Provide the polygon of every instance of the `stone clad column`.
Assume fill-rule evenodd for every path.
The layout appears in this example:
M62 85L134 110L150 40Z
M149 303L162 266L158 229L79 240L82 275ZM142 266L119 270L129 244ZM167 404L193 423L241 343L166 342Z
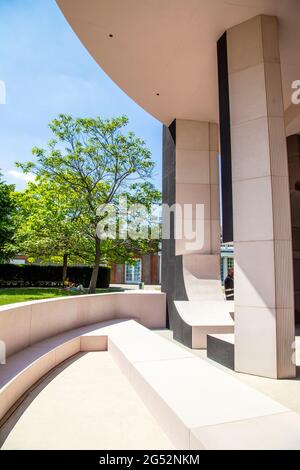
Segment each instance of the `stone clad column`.
M174 307L174 300L208 300L223 299L220 280L220 218L219 175L218 126L214 123L176 119L169 128L164 127L163 150L163 202L169 207L176 205L183 209L186 204L193 210L189 213L184 211L184 220L180 220L178 209L171 219L171 238L162 240L162 291L167 293L169 323L176 339L191 347L191 336L184 333L182 324ZM179 239L174 239L175 229L180 223L182 230L186 224L191 224L194 232L196 228L196 204L201 204L205 207L200 221L204 226L204 243L191 247L187 245L197 240L187 238L184 233ZM163 214L163 226L168 225L168 211Z
M233 219L235 258L235 367L237 371L274 378L295 377L295 366L292 361L293 343L295 339L294 323L293 273L288 169L280 63L277 18L268 16L259 16L227 30L228 65L230 105L233 193Z
M204 241L203 246L194 246L192 252L188 247L188 243L196 240L189 240L183 235L181 239L176 240L176 255L206 254L210 255L215 254L219 256L220 248L220 208L219 185L218 158L218 125L213 123L187 120L176 120L176 160L175 183L175 194L176 202L183 210L185 204L190 204L192 207L191 215L184 211L184 225L191 219L193 230L196 230L196 204L203 204L204 208L203 220L204 226ZM179 218L178 223L182 221Z

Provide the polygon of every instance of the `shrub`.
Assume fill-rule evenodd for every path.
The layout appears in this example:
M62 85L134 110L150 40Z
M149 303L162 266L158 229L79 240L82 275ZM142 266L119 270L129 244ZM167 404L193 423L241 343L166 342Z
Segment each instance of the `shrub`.
M62 266L42 265L28 265L0 264L0 288L7 287L62 287ZM67 276L71 282L81 283L84 287L88 287L92 271L92 267L82 266L70 266L68 269ZM110 279L110 268L100 266L97 283L97 288L105 288L109 287Z

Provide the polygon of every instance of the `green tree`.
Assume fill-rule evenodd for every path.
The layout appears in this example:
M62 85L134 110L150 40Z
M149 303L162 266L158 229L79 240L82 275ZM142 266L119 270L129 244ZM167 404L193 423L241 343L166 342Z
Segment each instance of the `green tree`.
M148 181L133 183L126 192L122 193L114 200L117 223L117 233L120 233L120 215L119 211L120 207L119 199L126 197L127 205L127 209L133 208L127 215L126 222L129 226L133 220L136 230L135 237L131 237L129 232L126 237L119 236L115 239L109 239L101 242L102 251L108 264L111 265L115 263L121 264L125 262L134 262L136 258L144 254L157 253L161 238L161 223L160 218L161 192L156 189L153 184ZM140 210L136 205L142 206ZM153 211L155 205L157 210Z
M69 194L70 198L76 198L77 205L81 211L80 218L81 230L85 238L93 241L93 270L89 287L90 294L95 292L100 260L108 256L108 251L112 252L112 248L117 252L124 248L125 244L120 242L114 243L111 239L102 243L96 233L97 224L105 217L105 207L109 204L115 203L120 194L129 192L133 184L143 184L151 179L154 164L151 158L151 154L144 141L124 129L128 123L128 118L124 116L110 119L93 118L74 118L70 116L61 114L51 122L50 127L54 137L49 143L47 149L33 148L33 154L36 158L36 162L18 163L25 173L31 171L41 178L45 178L49 181L53 182ZM102 211L97 213L97 208L102 205Z
M15 241L15 219L16 209L13 197L14 185L10 185L5 183L2 179L2 175L0 171L0 262L5 262L14 255L17 251L17 247Z
M17 237L19 250L34 260L38 259L42 261L62 262L63 266L63 270L62 281L66 279L68 262L84 262L91 248L84 236L82 236L79 222L81 210L78 204L78 199L74 197L74 193L68 193L63 186L59 185L52 181L42 178L28 184L24 191L15 193L15 199L18 210L17 221L18 219Z

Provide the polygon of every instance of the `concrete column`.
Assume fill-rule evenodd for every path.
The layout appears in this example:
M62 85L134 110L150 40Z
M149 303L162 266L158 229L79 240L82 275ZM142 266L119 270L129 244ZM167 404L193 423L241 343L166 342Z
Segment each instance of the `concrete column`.
M220 250L220 208L219 185L218 158L218 125L213 123L185 120L176 120L176 179L175 192L176 204L179 204L183 211L185 203L193 206L191 212L184 211L184 223L183 228L190 223L194 231L196 230L196 222L201 222L196 219L196 204L204 204L204 210L203 219L204 227L204 242L203 246L196 244L192 251L188 248L188 243L196 241L196 237L190 240L186 238L184 232L181 239L176 240L176 255L207 254L219 254ZM181 225L181 220L176 213L175 227L177 223Z
M173 304L174 300L223 299L220 280L220 236L219 191L218 126L214 123L175 119L169 128L164 127L163 156L163 202L170 206L177 204L183 211L183 221L179 216L180 210L175 213L174 224L171 222L171 240L163 240L162 247L162 291L167 293L170 326L174 332L174 336L189 346L191 338L187 339L182 331L182 325L178 318ZM175 229L180 224L182 229L189 225L196 231L196 222L204 227L204 242L191 247L187 245L196 241L196 237L189 240L184 232L179 239L174 239ZM196 220L196 204L204 204L204 212L200 220ZM168 214L163 213L163 225L168 223ZM192 209L190 213L184 211L184 205L188 205Z
M277 18L268 16L259 16L232 28L227 33L232 159L233 205L235 260L235 367L237 371L274 378L294 377L296 370L292 360L292 346L295 339L294 324L293 274L288 166L285 131Z

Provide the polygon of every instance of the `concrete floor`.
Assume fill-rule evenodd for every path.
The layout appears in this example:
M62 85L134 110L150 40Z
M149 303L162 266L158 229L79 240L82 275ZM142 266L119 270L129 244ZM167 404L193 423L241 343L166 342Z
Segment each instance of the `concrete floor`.
M53 371L34 389L1 429L0 434L0 445L4 449L118 449L174 449L173 445L161 429L142 401L113 360L108 352L94 352L92 353L81 353Z
M152 416L140 398L107 352L96 352L92 353L80 353L50 373L28 396L0 430L0 448L5 449L172 449L173 445ZM234 372L208 359L204 350L189 350L195 355L208 362L213 366L222 370L300 414L300 336L296 337L296 360L298 376L295 380L273 380ZM183 345L173 340L172 331L159 329L156 333L186 349Z
M157 330L158 334L180 346L183 348L187 349L195 355L210 363L213 366L218 368L235 377L239 380L270 397L283 405L300 414L300 330L297 331L296 342L296 355L297 375L297 379L281 380L277 380L271 379L239 373L233 371L207 358L206 350L192 350L184 346L173 339L172 331L168 330Z

